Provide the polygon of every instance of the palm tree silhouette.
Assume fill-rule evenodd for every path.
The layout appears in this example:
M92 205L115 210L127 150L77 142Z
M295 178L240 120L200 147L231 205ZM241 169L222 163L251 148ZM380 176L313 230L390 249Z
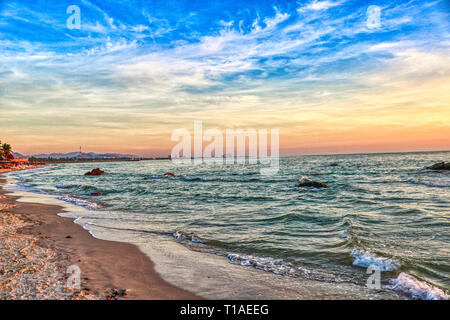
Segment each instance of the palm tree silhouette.
M4 143L2 146L3 153L3 157L9 160L14 159L14 156L12 154L12 148L10 144Z

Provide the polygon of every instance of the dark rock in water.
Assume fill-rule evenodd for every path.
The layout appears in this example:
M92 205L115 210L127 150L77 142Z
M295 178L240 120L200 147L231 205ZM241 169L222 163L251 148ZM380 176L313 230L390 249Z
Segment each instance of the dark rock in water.
M337 163L332 163L328 166L335 167L339 166L339 164Z
M100 175L104 173L104 171L103 171L98 168L96 168L89 172L86 172L85 175L92 176Z
M315 181L312 180L306 177L302 177L299 181L300 182L298 186L299 187L306 187L321 188L325 188L327 189L331 187L321 182Z
M306 182L302 182L297 186L302 187L306 187L323 188L330 188L329 186L323 183L315 181L304 181Z
M175 174L168 172L170 173L166 173L165 172L164 177L176 177Z
M100 196L103 194L100 192L94 192L89 195L93 196Z
M439 162L441 163L437 163L429 167L427 167L427 169L436 170L450 170L450 162Z

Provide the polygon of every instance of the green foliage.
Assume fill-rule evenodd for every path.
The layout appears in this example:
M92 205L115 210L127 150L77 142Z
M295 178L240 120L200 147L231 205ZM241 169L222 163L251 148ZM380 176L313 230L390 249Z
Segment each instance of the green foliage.
M0 161L3 160L4 160L3 151L1 140L0 141Z
M2 144L0 139L0 160L9 160L14 158L12 154L12 148L10 144L4 143Z

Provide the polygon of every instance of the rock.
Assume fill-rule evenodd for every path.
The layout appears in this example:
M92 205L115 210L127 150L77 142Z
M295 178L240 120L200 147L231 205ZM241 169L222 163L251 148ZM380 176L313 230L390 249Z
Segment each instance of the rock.
M339 166L339 164L337 163L332 163L328 166L335 167Z
M69 238L67 239L71 238L73 238L69 235L64 238Z
M89 195L93 196L100 196L103 194L100 192L94 192Z
M86 172L85 175L94 176L100 175L104 173L104 171L103 171L98 168L96 168L89 172Z
M168 172L170 173L166 173L165 172L164 177L176 177L175 174Z
M108 300L115 300L119 297L122 297L127 295L128 294L128 290L127 289L113 288L113 290L112 288L106 298Z
M427 167L427 169L436 170L450 170L450 162L439 162L441 163L437 163L429 167Z
M300 182L298 186L299 187L306 187L321 188L325 188L327 189L331 187L321 182L315 181L312 180L306 177L302 177L299 181Z

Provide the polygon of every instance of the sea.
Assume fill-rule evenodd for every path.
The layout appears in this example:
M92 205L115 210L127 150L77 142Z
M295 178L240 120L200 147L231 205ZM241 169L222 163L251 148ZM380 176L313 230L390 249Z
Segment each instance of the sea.
M155 262L157 271L168 281L209 298L242 299L354 298L371 299L449 299L450 277L450 172L426 169L432 164L450 159L450 152L402 153L298 156L280 158L278 173L269 176L260 174L260 164L180 164L167 160L52 164L36 169L7 173L9 191L23 195L23 201L52 203L64 206L62 216L70 217L97 238L134 243ZM327 184L330 188L299 187L299 179L306 178ZM99 176L84 176L86 172L98 167L106 172ZM170 172L175 176L164 176Z

